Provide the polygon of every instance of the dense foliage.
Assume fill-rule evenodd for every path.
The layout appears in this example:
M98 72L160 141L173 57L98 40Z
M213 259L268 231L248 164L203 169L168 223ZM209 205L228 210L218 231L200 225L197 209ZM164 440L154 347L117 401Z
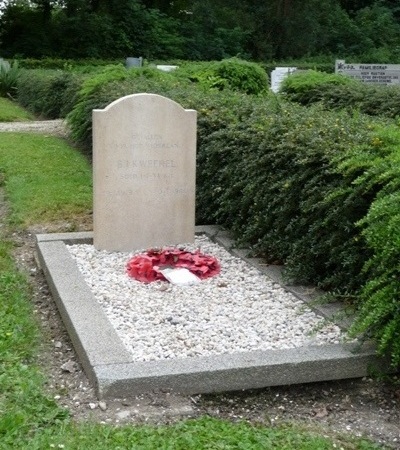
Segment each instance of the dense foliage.
M382 86L371 84L361 82L342 75L329 74L313 71L309 71L302 73L296 73L286 78L282 84L281 91L285 96L286 99L305 105L321 102L326 109L345 109L349 111L357 110L365 114L395 118L400 116L400 85L386 86Z
M245 93L251 89L259 93L266 93L267 81L267 75L258 65L235 60L229 60L218 63L210 63L206 65L201 65L199 71L188 69L178 73L166 73L149 67L127 70L122 66L110 66L98 74L86 80L83 85L74 108L68 116L68 120L71 125L73 137L79 142L90 148L91 136L91 109L102 109L112 101L129 94L141 92L149 92L169 96L189 108L198 109L204 104L212 104L219 92L227 88L227 95L220 95L225 103L231 104L232 90L228 87L234 87L234 91ZM221 125L233 112L229 112L217 119ZM210 88L211 80L217 81L215 88ZM214 74L207 78L203 73ZM200 74L200 80L193 74ZM196 79L191 79L193 75Z
M342 164L343 170L359 174L353 183L364 190L373 188L379 191L367 214L358 224L362 229L367 246L373 252L364 267L364 274L368 282L362 288L359 302L360 311L352 329L354 333L364 332L366 336L375 338L378 342L380 351L387 351L391 354L393 366L400 366L400 209L400 130L397 125L379 130L373 141L374 151L369 150L351 152L349 156Z
M229 89L250 94L258 94L265 93L269 88L268 76L265 71L260 65L235 58L231 58L216 62L208 63L208 62L184 64L177 69L174 75L197 83L206 88L215 88L219 90Z
M394 0L369 0L353 2L338 0L272 0L265 2L250 0L182 0L171 2L167 0L97 0L93 1L77 0L11 0L0 4L1 21L0 26L0 55L8 57L117 58L132 56L157 59L218 60L234 56L261 61L327 55L343 58L356 57L367 62L399 62L400 13Z
M65 71L33 70L22 70L17 84L18 92L18 102L28 110L38 116L42 116L48 119L64 118L71 110L76 100L77 92L81 85L82 78L70 72Z
M16 94L17 84L18 79L19 75L18 65L17 61L11 64L3 59L0 58L0 97L4 97L8 96L11 97Z

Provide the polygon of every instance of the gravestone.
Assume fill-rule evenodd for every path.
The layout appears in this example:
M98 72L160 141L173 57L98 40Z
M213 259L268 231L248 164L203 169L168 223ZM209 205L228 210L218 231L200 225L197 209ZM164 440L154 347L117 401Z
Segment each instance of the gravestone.
M102 110L93 110L93 179L94 187L93 220L94 246L98 249L113 251L129 251L189 242L194 242L195 212L196 123L197 113L193 110L186 110L174 101L156 94L134 94L118 99Z
M143 62L143 58L141 57L127 57L125 63L125 67L128 69L134 67L142 67Z
M166 72L170 72L175 70L179 67L175 65L156 65L156 68L159 70Z
M298 69L295 67L276 67L271 73L271 90L276 93L279 92L282 83L285 78L296 71Z

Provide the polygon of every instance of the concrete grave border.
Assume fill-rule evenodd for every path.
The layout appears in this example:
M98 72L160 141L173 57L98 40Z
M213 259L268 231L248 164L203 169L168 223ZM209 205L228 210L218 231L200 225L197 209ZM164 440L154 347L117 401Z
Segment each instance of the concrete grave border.
M134 362L84 280L66 247L67 244L93 243L93 232L38 234L36 240L38 263L45 275L51 291L81 363L89 379L94 386L99 399L114 398L123 398L155 390L168 390L183 394L219 392L340 379L362 377L368 375L371 369L384 372L390 370L388 361L376 356L374 347L369 343L361 346L357 343L311 346L293 349L245 352L212 356L145 362ZM214 226L196 227L196 233L205 233L213 240L256 267L327 318L344 318L336 305L316 306L314 301L320 294L317 290L298 286L285 286L282 280L280 267L262 264L260 260L246 257L246 250L233 249L233 242L227 233ZM334 320L342 327L346 328L346 321Z

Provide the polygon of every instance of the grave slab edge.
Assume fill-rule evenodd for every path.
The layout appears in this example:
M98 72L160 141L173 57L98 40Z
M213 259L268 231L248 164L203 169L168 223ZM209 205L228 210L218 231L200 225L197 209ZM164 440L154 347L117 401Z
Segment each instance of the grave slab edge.
M376 356L373 346L369 345L361 349L354 345L333 345L309 347L276 351L277 350L236 353L235 354L151 362L96 366L94 370L98 381L98 398L126 397L160 389L182 394L211 393L236 390L262 388L268 386L288 385L321 381L363 377L373 373L387 372L388 365L387 361Z
M121 342L114 329L82 277L75 263L66 248L65 242L57 240L38 241L36 246L40 267L43 271L53 297L80 361L86 373L93 384L97 385L97 379L93 367L99 365L115 363L129 362L133 359ZM90 326L87 325L90 319Z
M62 233L42 234L36 235L39 261L59 310L84 369L95 388L99 398L124 397L162 388L182 393L201 393L256 388L268 386L368 376L370 366L379 371L389 372L389 364L385 359L377 357L373 346L367 344L364 348L358 345L329 345L287 350L237 353L230 355L226 355L144 363L133 361L86 284L71 256L66 248L66 244L91 243L93 234L89 232L79 233ZM216 226L197 226L195 234L207 234L211 239L230 250L234 244L228 233ZM90 331L81 319L86 313L75 308L83 303L76 300L81 298L90 299L90 317L97 317L95 329ZM99 348L98 322L108 331L107 342ZM66 275L68 266L71 270L67 278Z

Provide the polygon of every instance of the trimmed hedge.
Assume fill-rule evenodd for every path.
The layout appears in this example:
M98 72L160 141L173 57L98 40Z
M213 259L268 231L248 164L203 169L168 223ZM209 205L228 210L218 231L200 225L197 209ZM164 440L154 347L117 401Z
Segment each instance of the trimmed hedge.
M90 68L89 72L97 69L108 65L122 63L122 60L104 60L96 58L86 59L73 59L51 58L34 59L32 58L27 58L23 59L17 59L21 68L28 69L57 70L75 70L79 72Z
M361 332L367 336L374 338L378 343L378 350L382 353L386 352L391 355L393 366L400 367L400 130L396 124L390 127L378 128L368 151L350 153L347 159L342 162L341 171L359 174L352 184L364 190L376 188L378 192L367 213L358 223L371 254L364 266L363 273L367 281L361 290L359 301L359 310L357 318L350 331L355 335Z
M302 73L296 73L285 79L282 84L281 92L286 99L304 105L309 105L314 103L321 102L328 109L346 109L349 111L357 110L363 113L376 116L383 116L393 118L400 116L400 86L396 85L392 86L380 86L364 83L339 74L327 74L311 71Z
M198 206L204 214L204 219L210 217L232 230L243 244L252 244L255 254L262 255L271 262L276 260L285 262L288 277L304 283L316 283L321 287L345 292L357 290L364 279L361 269L369 252L355 223L365 215L376 193L377 187L366 190L352 186L353 178L339 172L338 165L350 149L368 147L372 139L372 121L364 116L353 117L343 113L324 113L317 107L307 109L282 103L280 107L265 103L254 109L251 115L243 118L239 126L234 124L207 137L200 151L198 172L200 189Z
M204 110L205 114L212 115L204 126L209 134L212 128L225 126L224 124L231 117L237 118L236 108L243 98L250 98L246 95L226 88L226 93L217 89L210 89L200 84L191 82L187 75L163 72L151 67L127 70L121 66L110 66L102 72L84 82L72 112L68 115L67 119L71 127L73 138L90 151L92 130L91 119L92 110L102 108L120 97L134 93L149 92L169 97L188 109ZM252 107L250 102L248 108L248 114ZM268 95L263 89L264 94Z
M17 101L28 110L34 114L50 119L64 118L72 109L76 101L78 91L82 82L82 77L70 72L42 70L21 70L17 85Z
M295 67L299 70L311 70L319 72L323 72L329 74L334 73L335 69L335 61L333 58L331 62L313 62L295 61L297 60L291 61L277 61L264 63L260 63L260 64L270 77L272 71L278 67Z
M135 68L128 70L121 65L117 65L108 67L98 74L86 80L82 85L72 111L68 114L67 119L70 125L73 139L86 148L89 153L91 152L92 128L92 109L102 109L113 101L123 96L134 93L150 91L157 94L157 87L165 85L170 87L176 82L174 78L171 74L150 68Z

